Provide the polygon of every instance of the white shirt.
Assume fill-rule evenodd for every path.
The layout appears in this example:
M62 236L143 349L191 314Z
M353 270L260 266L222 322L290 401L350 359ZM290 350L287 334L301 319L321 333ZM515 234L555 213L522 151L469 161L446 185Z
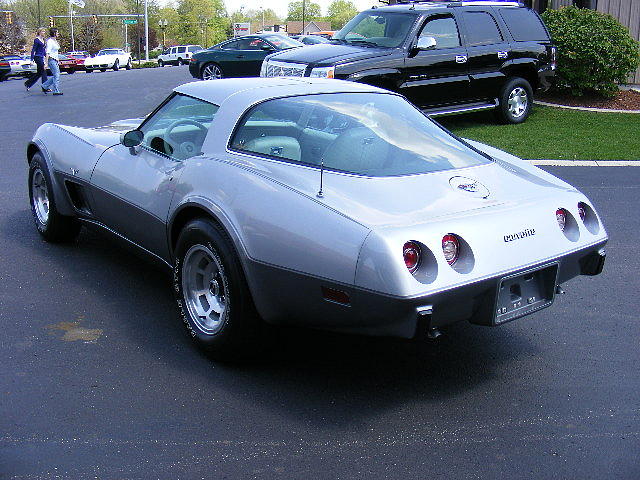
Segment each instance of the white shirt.
M48 38L46 42L46 54L51 58L58 60L58 52L60 48L59 44L55 38Z

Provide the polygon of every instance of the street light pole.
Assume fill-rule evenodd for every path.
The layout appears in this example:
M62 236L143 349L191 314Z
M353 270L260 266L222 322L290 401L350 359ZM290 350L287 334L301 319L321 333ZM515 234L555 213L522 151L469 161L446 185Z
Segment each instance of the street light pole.
M149 39L148 16L148 0L145 0L144 5L144 10L145 32L145 61L149 62Z
M166 19L162 19L160 20L159 20L158 24L161 29L162 33L162 50L164 51L166 43L165 38L165 31L168 24L168 22Z
M71 1L69 1L69 22L70 26L71 44L71 50L75 52L74 40L73 19L73 10Z

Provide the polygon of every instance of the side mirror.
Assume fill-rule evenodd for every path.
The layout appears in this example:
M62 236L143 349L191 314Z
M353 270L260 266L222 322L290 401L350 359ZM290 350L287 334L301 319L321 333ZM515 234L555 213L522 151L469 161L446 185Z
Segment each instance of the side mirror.
M130 148L135 147L141 144L143 140L144 136L143 132L139 130L132 130L120 135L120 143L126 147Z
M435 49L437 45L436 39L434 37L428 36L424 36L426 37L420 37L417 42L416 49L421 51Z

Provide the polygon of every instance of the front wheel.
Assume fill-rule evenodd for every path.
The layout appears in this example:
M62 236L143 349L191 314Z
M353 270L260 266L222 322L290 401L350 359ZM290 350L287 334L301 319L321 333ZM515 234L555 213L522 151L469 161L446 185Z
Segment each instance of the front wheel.
M113 65L113 71L118 71L119 67L119 61L120 60L116 59Z
M508 123L515 124L524 122L530 114L533 102L533 92L531 86L527 80L519 77L514 77L507 81L500 93L499 99L499 104L496 111L498 119L501 123Z
M174 289L182 320L189 334L197 345L216 358L222 360L230 360L239 359L255 353L259 344L260 333L263 327L255 308L238 257L232 244L226 233L210 219L201 218L192 221L185 226L179 236L175 252Z
M221 69L217 64L213 63L208 63L210 64L206 64L202 71L202 80L208 80L221 79L225 77Z
M58 213L53 193L50 173L46 163L40 153L34 154L30 163L28 184L32 216L39 233L49 242L68 242L76 238L80 231L81 225L76 218L62 215Z

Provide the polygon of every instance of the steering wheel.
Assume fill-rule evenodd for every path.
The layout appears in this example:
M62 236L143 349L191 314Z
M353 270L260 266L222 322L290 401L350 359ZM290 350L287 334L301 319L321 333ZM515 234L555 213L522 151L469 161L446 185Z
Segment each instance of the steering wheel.
M172 137L173 130L181 125L192 125L200 129L204 137L208 131L207 127L196 121L191 119L178 119L171 123L164 133L164 140L173 148L174 154L179 151L184 158L189 158L197 153L195 143L191 141L187 141L181 142Z

